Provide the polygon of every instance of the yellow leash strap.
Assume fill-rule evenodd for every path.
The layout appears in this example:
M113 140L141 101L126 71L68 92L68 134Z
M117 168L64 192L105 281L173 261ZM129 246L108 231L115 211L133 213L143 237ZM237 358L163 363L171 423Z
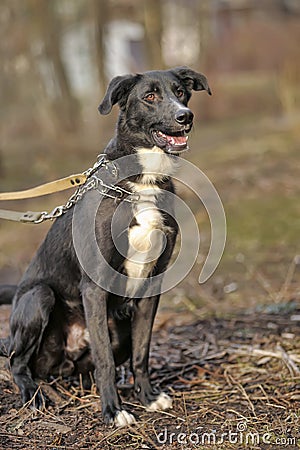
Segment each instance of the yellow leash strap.
M61 191L84 184L87 180L87 176L81 173L79 174L71 175L67 177L37 186L26 190L20 191L0 193L0 201L9 200L16 200L36 197L45 195L50 194Z
M47 183L22 191L0 193L0 201L9 200L15 200L31 198L50 194L79 186L85 183L87 179L87 175L81 173L73 175ZM22 212L0 209L0 219L8 220L26 223L40 223L46 212L31 212L33 211Z
M37 186L26 190L0 193L0 201L26 199L54 193L84 185L92 174L107 163L106 156L105 154L99 154L94 165L83 173L73 175ZM78 190L76 190L65 205L57 206L49 214L47 211L37 212L28 211L24 212L13 211L0 209L0 219L8 220L26 223L40 223L46 220L53 220L60 216L76 203L78 200Z
M0 219L4 219L7 220L20 222L25 223L38 223L41 218L43 213L41 212L33 212L29 211L25 212L22 212L7 210L0 209Z

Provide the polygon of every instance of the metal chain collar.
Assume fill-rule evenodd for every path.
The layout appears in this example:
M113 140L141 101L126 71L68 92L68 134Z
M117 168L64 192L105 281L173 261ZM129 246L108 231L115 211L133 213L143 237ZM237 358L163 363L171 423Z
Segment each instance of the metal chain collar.
M87 181L75 191L65 204L56 207L49 213L46 211L41 212L41 216L33 222L37 224L47 220L53 220L61 216L74 206L83 196L87 192L93 189L95 189L104 196L115 199L116 202L122 200L131 203L135 203L140 199L140 195L127 190L118 186L107 184L95 174L96 171L103 167L111 171L114 177L118 177L118 170L116 166L112 161L108 160L105 154L100 154L92 167L82 173L87 176Z

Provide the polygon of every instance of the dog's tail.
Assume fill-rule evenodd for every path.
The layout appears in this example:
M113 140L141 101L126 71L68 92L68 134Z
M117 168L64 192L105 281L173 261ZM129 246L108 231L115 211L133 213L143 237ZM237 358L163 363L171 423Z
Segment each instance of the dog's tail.
M0 341L0 356L8 357L9 356L10 338L8 337L6 338L1 338Z
M11 304L16 291L17 287L16 285L1 285L0 288L0 305L9 304ZM9 355L10 337L6 338L0 339L0 356L3 356L8 357Z
M16 291L17 287L16 285L1 285L0 288L0 305L9 304L11 304Z

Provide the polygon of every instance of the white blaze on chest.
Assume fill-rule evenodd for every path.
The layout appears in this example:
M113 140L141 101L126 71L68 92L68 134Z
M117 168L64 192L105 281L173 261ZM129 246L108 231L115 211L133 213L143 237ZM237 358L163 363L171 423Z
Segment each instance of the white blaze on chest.
M124 265L128 279L126 287L126 296L133 296L139 287L143 282L143 278L147 278L151 273L164 249L165 243L165 234L167 230L163 217L157 206L157 197L161 190L155 183L160 180L173 174L177 166L172 159L156 146L151 149L138 149L139 160L143 168L141 182L137 183L129 183L130 190L140 194L140 200L133 205L136 224L128 229L128 242L129 246L127 256Z
M126 296L132 296L138 288L142 282L143 278L147 278L152 271L156 263L164 248L164 235L163 231L165 227L162 215L156 205L156 197L158 188L137 184L134 190L140 194L140 200L134 206L134 216L136 224L129 228L128 233L128 248L127 257L124 265L128 278L126 289Z
M165 153L163 150L156 146L150 149L142 148L137 149L138 158L140 163L142 167L142 182L146 184L154 184L162 180L167 177L173 176L178 169L179 163L179 159Z

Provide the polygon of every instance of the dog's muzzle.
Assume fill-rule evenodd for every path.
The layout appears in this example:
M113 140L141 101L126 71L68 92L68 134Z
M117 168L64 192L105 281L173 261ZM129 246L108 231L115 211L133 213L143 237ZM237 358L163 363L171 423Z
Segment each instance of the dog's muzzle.
M165 130L154 130L152 133L155 144L166 152L172 154L178 154L184 151L188 150L188 134L192 127L194 115L190 109L186 107L182 107L177 110L174 117L176 124L173 131Z

